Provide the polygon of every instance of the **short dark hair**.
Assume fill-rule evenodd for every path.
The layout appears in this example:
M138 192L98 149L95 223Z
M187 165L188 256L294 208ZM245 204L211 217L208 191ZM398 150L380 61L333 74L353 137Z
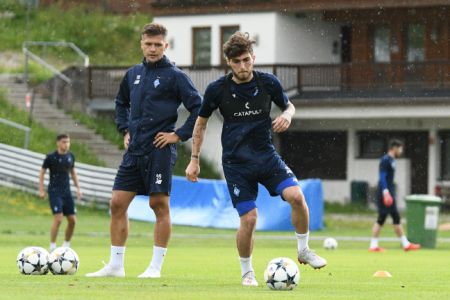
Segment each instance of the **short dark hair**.
M68 134L62 133L64 134L58 134L56 138L57 141L61 141L59 140L70 138Z
M156 36L161 35L164 37L168 36L167 35L167 29L164 25L157 23L149 23L144 25L142 30L141 33L141 37L144 35L152 36Z
M253 55L253 44L255 44L254 40L250 38L249 33L243 33L238 31L233 34L223 46L223 52L226 58L228 59L237 57L247 52Z
M389 150L395 148L399 147L403 147L403 142L401 140L397 139L391 139L388 144L388 146Z

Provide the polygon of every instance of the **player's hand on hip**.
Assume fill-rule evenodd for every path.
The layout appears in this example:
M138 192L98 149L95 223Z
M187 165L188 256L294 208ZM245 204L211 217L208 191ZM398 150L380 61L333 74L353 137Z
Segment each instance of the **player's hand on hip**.
M46 194L44 190L40 190L39 193L39 197L43 199L45 198Z
M174 144L180 141L180 139L178 135L173 132L159 132L155 137L153 144L158 148L162 148L169 144Z
M291 116L287 115L289 114L283 114L276 118L272 123L273 132L278 133L284 132L285 131L289 128L291 121Z
M388 207L392 206L393 202L393 198L390 193L387 189L383 191L383 202L386 207Z
M192 182L198 182L198 176L200 173L200 166L198 160L194 159L191 159L191 160L185 171L187 179Z
M124 136L124 146L125 150L127 150L129 145L130 137L129 132L127 132Z

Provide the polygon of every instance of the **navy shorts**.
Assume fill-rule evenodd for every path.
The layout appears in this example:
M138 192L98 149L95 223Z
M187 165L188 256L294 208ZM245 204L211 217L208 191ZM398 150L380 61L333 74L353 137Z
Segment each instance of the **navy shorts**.
M122 163L119 167L114 183L113 190L118 190L134 192L140 195L149 195L155 193L163 193L170 195L171 189L173 168L175 164L177 154L176 145L172 144L161 149L155 148L151 153L141 156L135 156L131 155L127 152L124 154Z
M227 164L223 164L224 174L227 182L227 186L234 206L241 216L256 206L254 203L258 194L258 183L262 184L269 192L273 196L282 195L283 190L288 187L294 186L298 186L298 180L289 167L284 162L279 155L275 154L263 163Z
M50 207L51 209L53 214L56 214L63 213L64 216L72 215L76 215L76 210L74 201L72 195L70 191L48 191Z

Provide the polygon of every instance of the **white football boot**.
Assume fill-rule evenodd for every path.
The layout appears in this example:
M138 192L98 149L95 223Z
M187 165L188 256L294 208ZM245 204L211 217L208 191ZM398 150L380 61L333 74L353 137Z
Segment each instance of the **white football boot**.
M160 271L155 269L156 268L149 267L143 273L138 276L138 278L159 278L161 277L161 273Z
M319 269L324 267L327 265L327 261L323 258L319 256L312 250L308 248L304 249L298 253L298 260L300 264L308 264L315 269Z
M257 287L258 285L258 283L256 279L255 274L253 271L248 271L242 278L242 285L245 286L253 286Z
M121 268L113 268L107 264L104 263L104 267L98 271L97 272L89 273L84 276L88 277L125 277L125 272L123 267Z

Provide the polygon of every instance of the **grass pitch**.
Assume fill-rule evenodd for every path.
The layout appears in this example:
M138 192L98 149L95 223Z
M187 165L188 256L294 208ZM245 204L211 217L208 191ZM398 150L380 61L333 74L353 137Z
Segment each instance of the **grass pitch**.
M373 254L367 252L367 243L340 241L338 251L323 251L320 241L312 241L311 246L328 259L329 265L321 271L313 270L309 267L301 266L301 283L294 291L280 292L268 290L262 282L262 276L266 263L274 257L284 256L295 258L295 242L292 233L264 232L257 234L254 255L254 267L261 286L257 288L245 288L240 286L240 271L234 241L234 231L174 226L173 235L163 271L163 278L155 280L144 280L136 278L147 266L151 257L151 224L142 222L130 222L131 231L126 254L126 278L85 278L84 274L102 268L102 260L109 261L108 216L106 212L87 208L79 208L77 229L72 246L79 254L81 262L78 273L74 276L26 276L19 274L15 261L16 255L22 247L33 245L48 247L48 230L51 218L47 203L33 196L0 187L0 299L259 299L385 299L450 299L449 243L440 243L437 249L406 253L400 250L397 243L384 243L387 253ZM328 229L312 236L339 236L368 235L370 221L335 221L327 219ZM388 270L393 278L372 278L373 273L378 270Z

